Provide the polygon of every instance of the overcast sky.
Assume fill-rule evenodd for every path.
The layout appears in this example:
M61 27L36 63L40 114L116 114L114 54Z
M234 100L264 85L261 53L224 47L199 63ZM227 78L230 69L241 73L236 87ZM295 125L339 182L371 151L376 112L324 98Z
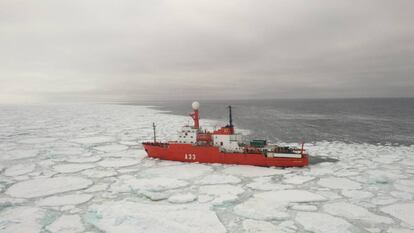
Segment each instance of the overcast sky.
M92 0L67 1L45 0L40 1L0 0L0 102L73 101L104 101L158 99L215 99L280 98L383 97L405 97L414 96L414 0L346 0L340 1L296 0L203 0L147 0L114 1Z

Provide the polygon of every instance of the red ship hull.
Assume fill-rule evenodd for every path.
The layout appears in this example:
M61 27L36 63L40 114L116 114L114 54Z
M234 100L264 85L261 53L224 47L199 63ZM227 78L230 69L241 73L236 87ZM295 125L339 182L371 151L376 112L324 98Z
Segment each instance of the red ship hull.
M218 147L210 146L203 146L188 144L178 143L172 142L174 143L142 143L149 157L156 158L164 160L168 160L186 162L211 163L231 164L248 165L270 167L274 166L277 167L300 167L307 166L309 162L307 154L302 154L301 158L291 158L277 157L270 158L258 153L241 153L229 152L229 153L220 151Z

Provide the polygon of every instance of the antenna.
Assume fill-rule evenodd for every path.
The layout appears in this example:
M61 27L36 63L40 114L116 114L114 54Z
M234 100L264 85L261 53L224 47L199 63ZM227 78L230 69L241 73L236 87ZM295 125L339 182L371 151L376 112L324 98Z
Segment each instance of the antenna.
M229 126L232 127L233 127L232 120L232 109L231 105L228 106L229 110Z
M155 144L156 142L156 126L154 122L153 123L152 127L153 125L153 138Z

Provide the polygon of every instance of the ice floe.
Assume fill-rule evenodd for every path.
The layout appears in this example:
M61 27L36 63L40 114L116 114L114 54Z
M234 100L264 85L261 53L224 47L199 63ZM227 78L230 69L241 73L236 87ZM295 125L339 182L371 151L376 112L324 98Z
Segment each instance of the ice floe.
M226 230L219 220L215 213L206 205L198 204L167 205L159 204L145 204L136 202L124 201L110 201L103 203L90 206L85 218L88 223L92 224L101 230L107 232L163 232L176 233L189 232L212 233L224 233Z
M92 168L96 166L95 164L61 164L53 167L53 168L56 172L63 173L73 173L81 171Z
M74 205L81 204L87 202L93 198L93 195L87 194L68 194L70 195L57 196L53 196L45 198L37 202L37 205L42 206L55 206L70 205Z
M394 222L391 218L386 217L374 214L369 211L363 207L348 203L342 202L339 202L335 203L330 203L323 206L323 208L327 213L338 216L346 218L352 220L356 220L372 224L378 224L382 223L386 224L390 224Z
M105 159L100 162L98 162L98 165L104 167L125 167L135 165L139 163L139 161L135 159L131 159L127 158L123 159L108 158L106 159Z
M290 189L295 188L293 187L295 186L291 185L280 184L280 182L274 182L272 179L272 177L258 177L253 180L253 182L247 184L246 186L250 188L255 190L264 191L279 190Z
M102 169L96 168L92 168L94 169L90 169L82 171L81 174L82 174L91 178L100 178L111 177L117 175L117 172L112 168L106 168Z
M81 219L79 215L62 215L56 220L51 224L46 227L47 230L53 233L79 233L84 231L85 229L81 221Z
M241 182L241 178L240 180L238 177L230 175L224 175L213 174L209 175L200 180L197 180L196 183L198 184L202 184L206 185L211 184L237 184Z
M242 194L245 190L239 186L229 185L205 185L207 186L202 186L198 189L200 194L209 196L213 197L213 204L217 205L224 204L222 203L233 201L238 199L238 195Z
M315 179L315 177L309 176L302 176L295 175L291 176L286 176L286 179L282 181L289 184L302 184L310 181L314 179Z
M179 193L181 194L176 194L169 197L168 200L171 203L186 203L193 202L197 198L194 194L190 193Z
M317 183L321 186L333 189L359 189L361 188L361 184L357 182L350 180L346 178L326 177L325 178L321 178Z
M193 179L207 173L212 171L212 168L209 166L201 164L183 164L185 165L171 166L159 167L149 168L145 170L140 173L141 176L150 177L165 177L179 179Z
M6 190L6 194L14 197L29 198L44 196L76 190L82 189L87 187L91 185L92 181L84 178L68 176L63 177L43 178L29 180L17 183L13 185Z
M374 195L371 192L358 190L350 190L346 189L341 191L342 195L345 195L343 196L355 199L361 199L370 198Z
M25 207L21 206L23 207L8 208L4 210L0 211L0 232L3 233L31 232L40 232L43 226L40 220L45 216L46 211L40 208L32 207Z
M236 214L249 218L263 220L270 220L277 219L275 220L285 219L289 217L289 216L286 210L290 203L298 203L317 202L324 201L327 199L320 195L304 190L283 190L279 191L273 191L255 194L253 197L242 203L238 205L234 208Z
M223 170L224 173L232 175L236 175L246 177L259 177L266 176L279 175L289 173L289 171L287 170L271 168L260 167L250 166L245 166L239 165L237 166L231 166Z
M73 142L84 144L98 144L107 142L111 142L115 140L113 137L107 136L91 136L93 137L89 137L79 138L71 140Z
M66 162L73 163L91 163L96 162L102 159L98 156L83 156L81 157L72 157L65 159Z
M116 152L123 151L129 148L128 147L128 146L117 144L110 144L112 145L108 145L98 146L94 148L97 150L107 152Z
M349 233L364 232L347 221L341 218L335 217L328 214L323 213L307 212L298 212L295 219L298 223L302 225L306 231L317 233L333 233L331 232L340 233Z
M17 150L8 151L0 153L0 160L14 160L30 158L38 156L39 150L35 149L19 149Z
M388 206L381 208L381 212L382 211L395 217L410 225L413 229L414 227L414 214L413 216L414 210L414 203L412 202L410 203L400 203Z
M314 211L318 210L317 206L313 205L299 204L295 204L291 206L290 209L301 211Z
M34 138L30 138L18 141L19 143L32 144L39 144L52 142L58 140L55 138L43 138L38 137Z
M13 166L12 166L8 168L4 171L4 174L7 176L16 176L23 175L27 173L32 172L35 168L36 165L34 164L18 164Z
M269 222L255 220L247 219L248 220L244 220L242 224L243 226L244 231L247 233L274 233L281 232L276 226Z
M157 191L155 192L164 191L170 189L175 189L187 186L189 184L185 181L171 178L143 178L139 179L132 176L122 176L117 182L111 185L110 190L116 192L130 192L153 191Z

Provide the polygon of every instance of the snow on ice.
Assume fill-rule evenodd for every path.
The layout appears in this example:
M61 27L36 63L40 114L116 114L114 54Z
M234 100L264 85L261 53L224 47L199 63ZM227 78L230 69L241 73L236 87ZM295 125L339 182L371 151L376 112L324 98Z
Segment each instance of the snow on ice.
M71 205L75 205L84 203L88 201L93 198L93 196L89 194L68 194L70 195L58 196L54 196L48 197L39 201L37 204L40 206L54 206Z
M68 176L63 177L43 178L29 180L17 183L13 185L8 189L6 190L6 194L15 197L25 198L29 198L45 196L61 193L69 191L77 190L85 188L91 185L92 181L84 178Z
M96 166L95 164L61 164L53 167L53 168L56 172L63 173L73 173L81 171L92 168Z
M160 140L174 139L176 130L188 121L187 117L168 114L144 106L110 105L60 105L8 108L7 114L0 108L0 121L3 126L0 131L0 232L207 232L283 232L287 233L300 232L378 232L405 233L414 231L414 146L375 145L324 141L306 145L310 154L335 158L338 162L323 162L304 168L271 168L210 164L190 164L146 158L140 142L152 139L152 122L157 122L157 135ZM203 124L214 126L217 122L204 119ZM51 118L46 124L43 117Z
M401 220L407 224L409 224L414 230L414 214L413 216L414 210L414 203L398 203L400 204L396 204L381 208L382 211L391 215Z
M34 207L27 207L19 206L14 208L7 208L1 211L0 212L0 232L3 233L31 232L39 232L43 226L40 220L44 217L46 211L42 209Z
M84 231L84 227L81 221L81 219L79 215L62 215L55 221L51 224L46 227L47 230L53 233L79 233Z
M306 231L318 233L330 233L334 232L339 233L349 233L364 232L357 228L346 220L323 213L305 212L298 212L295 219L298 223L302 225Z
M208 206L200 204L165 205L156 203L152 204L148 204L126 201L110 201L100 204L95 204L90 207L86 216L86 222L94 225L101 230L107 232L163 232L176 233L189 232L212 233L224 233L226 230L214 212Z
M289 216L286 210L290 203L297 203L318 202L327 200L325 197L310 192L305 190L282 190L280 191L273 191L260 193L256 194L248 200L236 206L234 210L236 214L249 218L253 219L264 220L279 220L288 218Z
M331 214L334 215L343 217L352 220L362 221L364 222L378 224L382 223L389 224L393 223L393 220L390 218L377 215L370 212L366 209L360 206L355 205L353 204L342 202L338 202L336 203L332 203L324 205L323 208L326 212Z
M6 169L4 173L4 175L9 176L16 176L23 175L27 173L32 172L35 168L35 164L19 164L15 165Z

